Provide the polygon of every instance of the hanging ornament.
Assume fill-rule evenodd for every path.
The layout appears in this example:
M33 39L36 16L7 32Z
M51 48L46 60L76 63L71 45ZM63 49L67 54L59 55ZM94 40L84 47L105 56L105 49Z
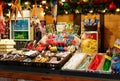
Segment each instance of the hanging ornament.
M116 6L113 1L111 4L110 3L108 8L111 12L111 10L115 10L116 8Z
M96 11L99 13L102 11L99 9Z
M5 33L5 27L6 25L4 21L3 12L3 6L2 8L3 5L1 0L0 3L0 35ZM1 40L1 35L0 38Z
M52 0L51 3L51 9L52 17L53 17L55 22L56 22L57 12L57 0Z
M14 14L15 18L15 22L16 21L18 13L19 11L21 15L23 19L24 19L24 18L21 6L19 3L19 0L14 0L16 1L12 4L11 8L10 17L10 21L12 18Z
M66 9L70 9L70 4L68 2L64 2L64 8Z
M89 1L90 0L83 0L84 3L85 1L85 3Z
M35 4L33 5L33 9L31 11L31 17L39 17L37 15L37 11L38 9L36 0L35 0Z

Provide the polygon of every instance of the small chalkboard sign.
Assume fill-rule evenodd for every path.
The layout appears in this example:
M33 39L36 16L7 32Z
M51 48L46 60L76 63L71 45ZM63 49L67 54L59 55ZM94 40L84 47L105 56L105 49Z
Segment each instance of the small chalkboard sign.
M29 18L21 19L23 18L19 18L15 21L16 20L11 20L10 24L11 32L11 39L18 40L29 40L30 38L30 22Z

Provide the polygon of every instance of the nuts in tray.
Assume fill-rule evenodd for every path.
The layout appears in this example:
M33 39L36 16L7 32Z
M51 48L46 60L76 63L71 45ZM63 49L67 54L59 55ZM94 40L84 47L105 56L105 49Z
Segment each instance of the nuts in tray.
M35 58L34 62L39 62L44 63L49 61L51 59L48 57L44 57L40 55L39 56Z
M49 63L53 63L57 64L61 62L64 58L58 57L52 57L49 62Z
M1 60L6 61L22 61L26 59L27 57L23 55L17 54L7 54L3 55L3 57L1 59Z

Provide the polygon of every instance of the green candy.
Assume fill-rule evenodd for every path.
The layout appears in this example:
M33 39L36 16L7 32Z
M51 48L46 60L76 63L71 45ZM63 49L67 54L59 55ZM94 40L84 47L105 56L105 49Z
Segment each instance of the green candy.
M108 71L111 65L111 61L107 59L106 58L104 64L103 69L104 71Z

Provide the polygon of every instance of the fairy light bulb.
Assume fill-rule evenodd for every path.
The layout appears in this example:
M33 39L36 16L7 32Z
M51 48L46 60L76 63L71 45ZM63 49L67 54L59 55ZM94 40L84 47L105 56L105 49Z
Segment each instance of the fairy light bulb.
M27 5L30 3L28 2L23 3L26 5Z
M44 0L42 2L42 4L46 4L46 1Z
M76 15L78 12L79 14L79 10L75 10Z
M12 4L13 3L8 3L8 6L11 6Z
M48 9L48 6L46 6L46 9Z
M65 14L68 14L68 11L65 11Z
M65 2L65 0L62 0L62 2Z
M117 7L116 12L120 12L120 9L118 8Z
M90 10L89 13L93 13L93 10Z
M39 5L40 9L42 6L43 5Z

